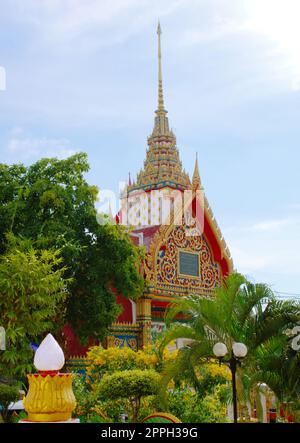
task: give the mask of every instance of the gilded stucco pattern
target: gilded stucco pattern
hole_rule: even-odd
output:
[[[218,263],[214,262],[211,250],[207,241],[204,235],[190,236],[186,235],[186,226],[182,225],[180,226],[175,226],[168,234],[165,239],[161,238],[160,244],[153,250],[149,252],[147,263],[152,269],[147,268],[151,282],[157,288],[161,287],[165,289],[167,285],[171,287],[185,287],[189,289],[198,290],[204,289],[209,290],[220,285],[221,279],[221,272]],[[195,277],[180,275],[179,270],[178,255],[179,251],[191,252],[199,255],[200,267],[200,277]]]

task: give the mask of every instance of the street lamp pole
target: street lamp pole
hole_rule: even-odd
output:
[[[229,362],[229,366],[231,371],[232,379],[232,387],[233,405],[233,409],[234,423],[237,423],[237,417],[238,419],[237,412],[237,398],[236,379],[236,375],[237,361],[235,357],[233,356],[232,356]]]
[[[219,343],[214,344],[213,351],[214,355],[219,359],[220,363],[222,362],[227,363],[231,371],[232,377],[232,385],[233,407],[234,423],[238,423],[237,402],[236,374],[237,366],[241,364],[240,359],[244,358],[247,354],[247,347],[242,343],[234,343],[232,346],[231,356],[228,360],[224,360],[225,356],[228,352],[227,346],[223,343]]]

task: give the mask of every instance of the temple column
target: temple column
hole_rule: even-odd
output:
[[[137,300],[137,323],[140,328],[140,342],[139,347],[143,348],[151,343],[151,299],[146,297],[142,297]]]

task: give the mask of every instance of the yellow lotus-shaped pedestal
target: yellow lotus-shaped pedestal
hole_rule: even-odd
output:
[[[75,409],[76,403],[72,388],[72,382],[73,374],[58,373],[54,375],[44,374],[28,374],[29,388],[26,398],[23,400],[25,410],[28,414],[28,420],[34,422],[43,422],[66,421],[70,419],[73,411]]]

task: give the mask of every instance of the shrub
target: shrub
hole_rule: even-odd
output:
[[[19,399],[19,395],[20,396],[18,387],[1,384],[0,385],[0,395],[1,415],[4,422],[8,422],[9,420],[9,410],[8,408],[11,402],[15,402]]]
[[[227,409],[223,399],[224,398],[223,391],[226,385],[219,385],[221,386],[216,386],[212,392],[206,395],[199,396],[195,391],[187,387],[175,390],[169,393],[169,408],[171,413],[179,418],[182,422],[189,423],[210,423],[227,422]]]
[[[105,349],[99,346],[93,346],[88,352],[87,356],[89,363],[87,370],[87,374],[95,381],[99,381],[104,374],[108,373],[112,373],[116,371],[121,371],[135,369],[154,369],[158,360],[154,352],[150,350],[144,351],[139,350],[137,353],[128,347],[119,348],[115,347],[112,347]]]
[[[200,365],[196,368],[196,372],[198,379],[198,383],[199,381],[197,392],[198,390],[198,395],[202,398],[209,394],[213,393],[216,386],[225,384],[231,380],[231,373],[229,368],[225,365],[220,365],[217,363],[211,362],[204,364]]]
[[[160,382],[160,376],[155,370],[128,370],[126,371],[118,371],[112,374],[106,374],[101,381],[98,387],[98,393],[107,399],[112,399],[127,398],[131,402],[133,417],[133,421],[136,422],[141,404],[141,397],[155,395],[158,393]]]
[[[76,400],[76,408],[74,412],[75,416],[82,416],[88,414],[91,410],[94,404],[94,398],[93,393],[89,385],[86,381],[85,376],[80,375],[75,373],[73,380],[73,390]]]

